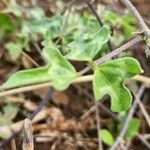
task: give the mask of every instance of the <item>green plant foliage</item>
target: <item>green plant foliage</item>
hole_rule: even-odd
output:
[[[9,3],[8,7],[8,11],[12,13],[16,16],[18,17],[22,17],[23,13],[22,9],[16,2],[16,0],[8,0],[10,1],[6,3]]]
[[[70,63],[67,59],[64,58],[64,57],[54,43],[52,43],[52,41],[48,39],[46,39],[43,43],[44,47],[42,55],[48,61],[48,65],[44,67],[40,67],[35,69],[31,69],[27,70],[19,71],[11,76],[1,87],[1,89],[7,89],[22,86],[39,83],[51,81],[52,86],[58,90],[63,90],[67,88],[71,82],[71,81],[77,77],[77,74],[75,69]]]
[[[22,86],[33,84],[40,83],[48,81],[50,81],[50,77],[48,73],[48,66],[44,67],[42,67],[34,69],[25,70],[16,72],[16,73],[11,76],[1,87],[1,89],[6,89]]]
[[[71,82],[71,81],[77,77],[77,74],[75,69],[70,63],[68,60],[66,60],[54,43],[53,43],[48,39],[44,41],[43,44],[46,47],[43,50],[43,55],[47,60],[50,65],[48,72],[51,78],[52,84],[52,86],[58,90],[63,90],[67,88]]]
[[[10,16],[9,18],[6,14],[0,13],[0,39],[4,36],[5,36],[6,33],[9,34],[7,33],[13,31],[14,27],[14,25],[11,19],[10,20]]]
[[[8,44],[7,42],[6,48],[8,51],[12,59],[13,60],[14,60],[18,59],[20,55],[22,50],[22,46],[21,43],[9,42]]]
[[[132,139],[138,132],[140,127],[140,122],[138,118],[133,118],[130,122],[127,132],[125,136],[125,139],[128,140]]]
[[[100,100],[105,94],[109,94],[111,98],[111,107],[112,111],[117,112],[119,112],[127,110],[130,106],[132,97],[128,89],[125,87],[124,82],[126,80],[142,72],[142,70],[138,61],[130,57],[123,57],[125,58],[120,58],[115,60],[109,61],[101,65],[96,69],[94,73],[93,86],[95,98],[96,100]]]
[[[69,44],[68,43],[68,48],[70,51],[65,57],[68,59],[72,60],[83,61],[92,61],[96,55],[101,49],[104,44],[107,43],[110,37],[110,33],[107,27],[105,26],[103,26],[99,32],[95,33],[94,34],[90,36],[86,35],[83,36],[78,39],[77,39]]]
[[[62,26],[63,26],[63,19],[61,15],[56,15],[51,18],[43,17],[44,18],[39,18],[30,22],[27,22],[26,27],[27,27],[29,32],[33,34],[35,33],[39,33],[43,35],[44,37],[47,31],[47,35],[45,36],[50,36],[48,37],[52,39],[55,38],[60,34]]]
[[[9,136],[10,138],[11,132],[8,128],[8,126],[12,124],[12,121],[16,116],[18,112],[18,109],[15,105],[9,104],[7,105],[3,108],[3,112],[0,112],[0,137],[4,139],[7,139]]]
[[[130,140],[135,137],[138,132],[139,132],[140,124],[140,120],[137,118],[132,118],[132,119],[129,124],[128,129],[126,133],[124,138],[127,140]],[[124,125],[124,119],[118,126],[118,134]]]
[[[123,31],[123,35],[125,39],[125,40],[130,39],[133,35],[132,33],[136,31],[136,26],[135,28],[136,22],[135,18],[127,14],[121,16],[116,13],[112,11],[108,10],[108,11],[105,12],[107,13],[102,13],[105,21],[106,22],[109,24],[113,25],[115,29],[116,28],[124,30]]]
[[[14,26],[12,21],[6,14],[0,13],[0,30],[1,28],[0,32],[2,30],[11,31],[12,30]]]
[[[101,140],[106,144],[110,146],[114,143],[114,138],[110,132],[106,129],[101,129],[99,135],[100,133]]]

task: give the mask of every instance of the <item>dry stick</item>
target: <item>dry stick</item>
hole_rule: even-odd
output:
[[[150,148],[150,144],[145,138],[145,137],[140,134],[137,134],[137,136],[148,148],[149,150]]]
[[[101,127],[100,122],[99,113],[98,102],[95,102],[96,108],[96,119],[97,127],[98,141],[98,148],[99,150],[103,150],[103,146],[101,138],[101,134],[100,130],[101,132]]]
[[[149,126],[150,128],[150,119],[149,115],[144,106],[142,102],[141,102],[139,97],[135,95],[137,94],[133,93],[136,101],[137,101],[140,108]]]
[[[50,87],[49,91],[48,91],[46,96],[45,97],[40,103],[38,107],[29,117],[29,119],[33,120],[33,119],[40,111],[50,99],[52,96],[53,91]],[[0,146],[0,150],[7,146],[13,138],[14,138],[21,132],[23,128],[20,129],[20,130],[14,133],[13,134],[10,138],[3,142]]]
[[[32,65],[33,64],[37,67],[39,67],[39,64],[28,55],[24,52],[23,51],[21,52],[31,63],[32,61]]]
[[[31,120],[27,118],[28,119],[25,119],[23,127],[24,129],[24,135],[23,146],[23,150],[33,150],[34,148],[33,137],[33,133],[32,124]]]
[[[146,24],[145,24],[144,20],[137,10],[132,4],[129,0],[120,0],[131,12],[136,18],[137,19],[139,24],[141,28],[144,32],[144,34],[148,37],[150,37],[150,30]]]
[[[142,38],[139,36],[136,37],[128,42],[124,44],[118,48],[109,53],[95,61],[96,64],[98,65],[105,62],[109,60],[113,57],[116,56],[122,52],[126,50],[132,46],[140,42],[141,40],[142,42]],[[91,68],[92,67],[88,66],[87,67],[80,71],[80,75],[82,75],[89,71]]]
[[[40,47],[37,43],[38,42],[32,41],[33,46],[34,46],[39,54],[41,54],[42,51]]]
[[[14,138],[11,142],[11,150],[17,150],[16,146],[16,142]]]
[[[104,24],[98,14],[92,3],[91,4],[88,0],[87,3],[89,7],[92,11],[96,18],[99,23],[100,27],[104,25]],[[113,51],[112,44],[110,40],[109,39],[108,44],[110,51]]]
[[[134,101],[131,108],[130,109],[128,115],[126,119],[123,127],[115,142],[109,150],[116,150],[117,147],[125,135],[128,129],[129,124],[132,118],[138,103],[135,99]],[[145,89],[145,87],[146,86],[142,85],[139,90],[137,94],[139,98],[141,97]]]

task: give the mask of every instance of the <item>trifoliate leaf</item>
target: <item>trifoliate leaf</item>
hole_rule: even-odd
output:
[[[63,90],[67,88],[71,82],[71,81],[77,77],[77,74],[75,69],[70,63],[67,59],[64,58],[64,57],[54,43],[48,39],[46,39],[43,43],[43,44],[45,47],[43,50],[43,57],[46,58],[46,59],[50,65],[48,72],[51,78],[51,82],[53,87],[58,90]]]
[[[85,35],[78,39],[77,39],[69,44],[68,43],[68,48],[70,51],[65,57],[68,59],[72,60],[83,61],[89,61],[93,60],[96,55],[101,49],[104,44],[107,43],[110,37],[110,33],[108,29],[104,26],[103,26],[99,32],[94,34],[89,37],[90,36]]]
[[[111,107],[112,111],[117,112],[119,112],[127,110],[130,106],[132,98],[132,97],[129,91],[125,85],[124,86],[124,81],[142,72],[142,70],[138,61],[133,58],[129,57],[123,57],[125,58],[120,58],[115,60],[109,61],[101,65],[95,70],[94,74],[93,85],[94,91],[94,95],[96,100],[100,100],[103,96],[107,94],[110,95],[111,99]]]
[[[48,73],[48,66],[44,67],[42,67],[34,69],[25,70],[16,72],[16,73],[11,76],[0,88],[3,89],[7,89],[16,87],[23,86],[31,84],[35,84],[45,82],[50,81],[50,77]]]
[[[114,143],[114,138],[110,132],[106,129],[101,129],[99,135],[100,133],[101,140],[106,144],[110,146]]]

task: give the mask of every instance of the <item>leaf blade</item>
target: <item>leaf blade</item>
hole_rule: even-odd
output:
[[[18,87],[27,85],[32,84],[40,83],[48,81],[50,81],[50,77],[48,73],[48,66],[44,67],[42,67],[38,68],[25,70],[21,71],[19,71],[13,74],[1,87],[1,89],[6,89]]]
[[[89,37],[85,37],[87,36],[85,35],[78,39],[74,41],[69,44],[68,45],[68,49],[70,49],[70,52],[65,56],[67,59],[79,61],[89,61],[93,60],[96,55],[101,49],[103,45],[107,43],[110,37],[110,33],[108,29],[106,28],[108,27],[103,26],[100,30],[99,32],[95,33]]]
[[[124,84],[124,81],[132,77],[137,74],[141,73],[142,71],[140,65],[137,60],[134,59],[129,57],[124,57],[126,58],[121,58],[114,60],[108,62],[101,65],[96,69],[94,73],[93,86],[95,99],[97,100],[101,99],[104,95],[109,94],[111,98],[111,107],[112,111],[117,112],[123,111],[128,109],[130,107],[132,98],[131,94]]]

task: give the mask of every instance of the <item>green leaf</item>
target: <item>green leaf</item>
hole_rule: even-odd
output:
[[[43,9],[39,7],[32,7],[34,8],[30,9],[28,13],[30,14],[26,14],[30,16],[29,17],[31,16],[32,18],[37,19],[43,19],[41,18],[45,17],[45,13]]]
[[[51,80],[51,82],[53,87],[57,90],[63,90],[65,89],[70,85],[71,81],[77,77],[77,74],[74,68],[69,62],[65,61],[62,59],[61,59],[57,62],[54,61],[52,64],[52,65],[49,70],[49,74],[51,77],[52,82]]]
[[[11,122],[16,116],[18,112],[18,109],[15,105],[10,104],[6,105],[3,109],[3,113],[0,112],[0,126],[3,126],[11,124]]]
[[[12,21],[6,14],[0,13],[0,31],[3,30],[7,31],[11,31],[14,27],[14,25]]]
[[[68,60],[66,60],[54,43],[50,42],[52,41],[48,39],[44,41],[43,44],[46,47],[43,50],[43,57],[46,58],[46,59],[50,65],[50,67],[48,71],[49,75],[51,78],[52,85],[55,89],[59,90],[63,90],[67,88],[71,82],[71,81],[77,77],[77,74],[75,69],[70,63]]]
[[[12,132],[9,126],[12,124],[12,121],[16,116],[18,112],[18,107],[15,105],[11,104],[7,104],[7,105],[3,107],[3,112],[0,112],[0,138],[6,139],[10,137],[12,133]]]
[[[140,122],[138,118],[134,118],[130,121],[129,126],[127,132],[125,136],[125,139],[128,140],[132,139],[138,132],[140,127]]]
[[[56,15],[51,18],[49,24],[48,22],[49,25],[47,29],[47,31],[46,36],[47,36],[51,39],[55,38],[59,36],[62,30],[63,24],[63,16],[59,15]]]
[[[89,61],[93,60],[96,55],[101,49],[104,44],[107,43],[110,37],[110,33],[108,29],[104,26],[103,26],[99,32],[92,35],[90,37],[86,35],[83,36],[78,39],[77,39],[69,44],[68,43],[68,48],[70,51],[65,57],[68,59],[72,60],[83,61]]]
[[[130,107],[132,98],[131,94],[127,88],[124,84],[124,81],[142,72],[142,70],[138,61],[133,58],[129,57],[123,57],[125,58],[120,58],[115,60],[109,61],[101,65],[95,70],[94,75],[93,83],[94,95],[96,100],[100,100],[104,95],[109,94],[111,98],[111,107],[112,111],[117,112],[125,111],[126,110]]]
[[[110,132],[106,129],[101,129],[99,135],[100,133],[101,140],[106,144],[110,146],[114,143],[114,138]]]
[[[42,67],[34,69],[25,70],[16,72],[16,73],[11,76],[0,88],[3,89],[15,88],[16,87],[23,86],[31,84],[35,84],[45,82],[50,81],[50,77],[48,73],[48,66],[44,67]]]
[[[18,42],[14,43],[16,42],[10,42],[6,44],[6,48],[8,51],[13,61],[14,60],[15,61],[16,60],[20,57],[22,49],[22,47],[21,43],[16,43]]]

